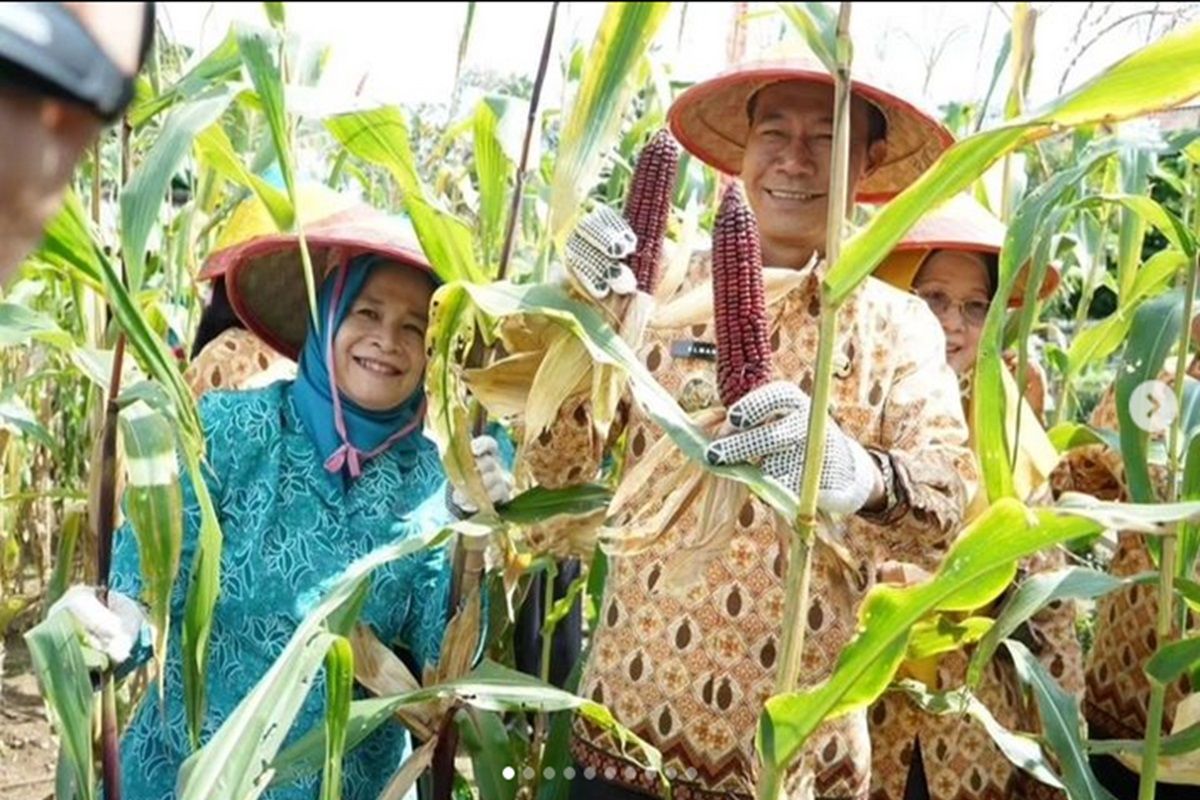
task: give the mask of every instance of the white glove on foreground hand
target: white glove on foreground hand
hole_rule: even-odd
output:
[[[138,603],[118,592],[109,590],[107,608],[100,600],[93,586],[77,585],[71,587],[48,611],[47,618],[59,614],[68,614],[82,633],[85,643],[91,648],[105,654],[114,666],[122,664],[128,659],[144,625],[148,624],[147,618]]]
[[[565,267],[575,280],[595,299],[602,300],[611,292],[620,295],[634,294],[637,289],[636,277],[630,268],[622,262],[633,254],[636,248],[637,238],[627,221],[617,212],[606,206],[600,205],[580,221],[568,237],[565,250]]]
[[[710,464],[721,465],[759,461],[763,472],[794,492],[799,492],[805,455],[811,400],[798,386],[785,381],[776,381],[748,393],[728,409],[727,420],[736,432],[714,440],[705,452]],[[818,508],[828,513],[851,514],[859,511],[869,499],[878,479],[879,470],[873,459],[859,443],[846,436],[831,419],[826,427],[826,442],[819,485]]]
[[[474,438],[471,444],[472,452],[485,489],[493,505],[504,504],[511,500],[513,489],[513,478],[501,461],[498,444],[492,436],[481,435]],[[456,486],[451,493],[451,504],[468,515],[476,513],[478,509]]]

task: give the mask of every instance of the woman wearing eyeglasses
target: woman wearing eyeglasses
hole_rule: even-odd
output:
[[[1015,797],[1064,796],[1013,767],[979,723],[962,714],[937,716],[925,713],[905,695],[889,691],[869,713],[872,747],[872,800],[931,798],[935,800],[1000,800]],[[961,379],[964,407],[971,403],[971,382],[983,327],[997,286],[998,260],[1006,228],[971,198],[961,196],[919,222],[877,271],[877,277],[921,296],[940,323],[945,336],[947,361]],[[1019,635],[1067,692],[1082,692],[1080,649],[1074,634],[1074,612],[1069,603],[1037,614]],[[1006,375],[1010,432],[1018,412],[1023,415],[1013,484],[1026,499],[1047,491],[1047,479],[1058,457],[1033,413],[1041,398],[1020,403],[1014,382]],[[1026,705],[1012,665],[1005,655],[993,658],[975,695],[1008,730],[1032,731],[1038,728],[1035,711]],[[921,679],[933,692],[951,690],[963,686],[969,653],[960,651],[905,665],[904,677]],[[1062,550],[1035,554],[1021,566],[1026,573],[1056,568],[1065,564]],[[902,583],[918,581],[925,574],[911,565],[890,564],[881,569],[881,580]],[[1058,284],[1057,270],[1051,269],[1038,295],[1044,299]],[[968,520],[988,505],[982,492],[968,508]],[[1014,290],[1014,304],[1019,305],[1025,290]]]

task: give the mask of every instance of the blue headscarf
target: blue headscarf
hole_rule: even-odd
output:
[[[364,286],[377,269],[389,265],[377,254],[366,254],[352,259],[329,274],[320,287],[317,298],[318,309],[316,330],[310,324],[301,355],[293,393],[299,415],[330,473],[356,478],[360,474],[363,462],[388,450],[406,451],[415,448],[426,408],[423,383],[418,385],[411,396],[393,409],[374,412],[360,407],[340,392],[334,393],[332,340]]]

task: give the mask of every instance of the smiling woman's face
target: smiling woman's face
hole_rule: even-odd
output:
[[[422,380],[426,361],[424,342],[433,287],[429,278],[419,271],[397,265],[389,265],[375,270],[350,308],[333,340],[335,378],[338,388],[344,395],[362,408],[373,411],[384,411],[395,408],[411,397]]]

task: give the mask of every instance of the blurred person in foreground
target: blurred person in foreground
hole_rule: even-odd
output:
[[[154,33],[154,3],[0,2],[0,140],[6,149],[0,163],[0,283],[6,282],[13,270],[39,242],[44,224],[57,210],[76,163],[103,128],[120,117],[134,95],[134,78],[146,59]]]

